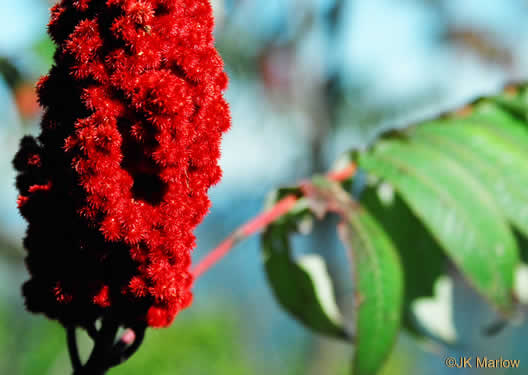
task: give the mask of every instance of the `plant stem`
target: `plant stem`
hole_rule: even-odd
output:
[[[212,251],[191,271],[194,277],[197,278],[207,271],[221,259],[240,241],[262,229],[290,210],[295,205],[297,198],[291,194],[282,199],[270,209],[241,226],[230,235],[223,241]]]
[[[124,362],[132,356],[139,348],[143,341],[145,334],[146,329],[146,325],[143,325],[133,330],[129,329],[125,332],[114,348],[114,353],[109,363],[109,367],[112,367]]]
[[[91,354],[87,362],[83,366],[79,357],[74,327],[67,327],[68,346],[73,369],[73,375],[104,375],[108,369],[126,361],[136,352],[142,343],[145,335],[146,327],[144,323],[128,329],[116,343],[115,338],[119,327],[119,323],[109,316],[103,318],[101,329],[97,331],[94,326],[91,332],[91,336],[94,341],[94,346]]]
[[[119,326],[118,322],[114,320],[110,315],[103,318],[103,319],[101,328],[97,334],[92,352],[88,360],[85,365],[76,370],[74,369],[74,375],[104,375],[109,367],[110,358],[111,352],[112,354],[115,339]]]
[[[75,327],[71,326],[66,328],[67,337],[67,341],[68,351],[74,372],[75,371],[79,370],[82,366],[78,350],[77,342],[76,331]]]
[[[263,229],[289,211],[294,206],[297,201],[297,197],[293,195],[287,195],[268,210],[262,213],[241,226],[220,243],[219,245],[204,257],[191,271],[192,275],[197,279],[221,260],[234,246],[244,239],[254,234]],[[330,172],[325,176],[334,181],[343,181],[352,177],[356,172],[356,165],[352,163],[340,170],[335,172]]]

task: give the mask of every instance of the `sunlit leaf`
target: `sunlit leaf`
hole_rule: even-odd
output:
[[[373,186],[367,187],[360,197],[360,202],[375,218],[392,241],[400,257],[404,271],[405,288],[404,293],[404,307],[403,326],[415,335],[422,334],[415,326],[415,318],[411,310],[412,303],[419,297],[432,297],[434,293],[434,283],[445,271],[446,257],[437,243],[423,224],[413,213],[389,183],[382,182]]]
[[[389,139],[378,142],[375,147],[359,156],[360,165],[372,173],[389,181],[399,193],[415,214],[424,224],[449,256],[460,268],[465,275],[478,290],[501,310],[505,312],[511,311],[514,303],[512,296],[514,271],[519,261],[518,249],[512,233],[504,219],[501,211],[492,195],[473,174],[469,172],[460,161],[452,157],[447,153],[414,140],[410,137],[403,139]]]
[[[375,374],[381,367],[392,349],[400,328],[403,299],[403,278],[401,266],[397,253],[390,239],[373,217],[363,208],[359,208],[339,185],[320,178],[315,178],[314,183],[317,195],[328,200],[329,208],[338,212],[343,220],[339,227],[340,236],[349,252],[355,283],[356,296],[354,314],[354,318],[356,322],[354,360],[353,369],[355,374],[362,375]]]
[[[503,213],[519,231],[528,236],[528,205],[518,203],[523,202],[528,202],[528,170],[524,167],[528,160],[528,130],[525,125],[521,123],[513,117],[493,106],[487,105],[476,114],[471,116],[466,119],[431,123],[413,130],[412,135],[417,141],[426,143],[430,147],[443,152],[446,156],[457,161],[459,165],[481,182],[493,196]]]

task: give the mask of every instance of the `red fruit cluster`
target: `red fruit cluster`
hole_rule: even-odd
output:
[[[220,180],[221,172],[218,163],[221,134],[230,127],[229,108],[221,95],[227,84],[222,61],[214,47],[212,10],[208,0],[64,0],[53,7],[48,32],[57,45],[54,67],[38,84],[39,101],[45,110],[41,125],[41,133],[37,138],[25,137],[15,158],[20,211],[29,223],[25,244],[28,253],[26,261],[31,277],[22,287],[29,311],[42,313],[65,324],[89,325],[108,312],[126,326],[142,323],[157,327],[170,325],[177,312],[191,304],[190,252],[196,243],[192,231],[209,210],[208,188]]]

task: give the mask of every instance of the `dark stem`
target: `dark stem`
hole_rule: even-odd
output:
[[[95,326],[95,323],[93,323],[85,327],[86,330],[91,339],[95,341],[98,334],[98,332]]]
[[[78,350],[76,331],[75,327],[71,326],[66,328],[67,336],[67,341],[68,351],[72,365],[75,372],[82,367],[82,366]]]
[[[73,368],[73,375],[104,375],[108,369],[122,363],[131,357],[138,349],[142,343],[145,335],[146,328],[146,324],[141,324],[129,329],[125,332],[131,333],[132,337],[126,334],[122,336],[120,340],[116,342],[116,335],[120,324],[110,316],[103,317],[101,328],[97,331],[94,325],[89,333],[94,341],[94,346],[89,358],[83,366],[78,353],[75,328],[71,327],[67,328],[68,347]]]
[[[119,325],[110,315],[103,318],[103,319],[101,328],[97,334],[92,352],[88,360],[85,365],[76,370],[74,368],[74,375],[104,375],[110,366],[109,365],[111,358],[112,350]]]
[[[146,326],[142,326],[135,331],[136,333],[136,338],[134,342],[127,348],[125,350],[123,353],[123,360],[125,360],[131,357],[139,348],[143,341],[145,336]]]
[[[114,354],[112,359],[108,366],[112,367],[124,362],[128,359],[138,350],[144,339],[146,329],[146,325],[142,325],[134,328],[133,330],[135,334],[135,338],[133,342],[129,345],[122,340],[121,340],[115,345],[113,350]]]

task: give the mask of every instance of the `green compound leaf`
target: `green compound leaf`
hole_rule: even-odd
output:
[[[452,281],[444,274],[444,265],[451,259],[472,286],[506,317],[512,316],[517,302],[528,304],[528,266],[520,263],[519,248],[523,249],[524,262],[528,261],[528,167],[528,86],[518,85],[510,87],[498,96],[477,99],[459,111],[438,116],[435,120],[421,122],[405,129],[388,132],[366,150],[349,152],[347,158],[355,161],[360,170],[377,181],[363,190],[359,203],[354,202],[341,186],[317,176],[301,190],[295,188],[278,192],[276,199],[285,194],[295,194],[299,199],[296,208],[269,227],[263,237],[263,253],[270,283],[280,303],[295,317],[316,331],[340,337],[346,336],[342,318],[336,306],[330,279],[321,258],[293,259],[288,239],[290,233],[303,230],[304,225],[332,210],[342,217],[339,231],[350,252],[356,289],[354,324],[355,353],[354,373],[370,375],[377,372],[390,350],[402,320],[404,327],[417,334],[421,333],[411,324],[416,322],[430,334],[445,342],[452,342],[457,338],[452,316]],[[361,191],[361,179],[346,181],[355,192]]]

